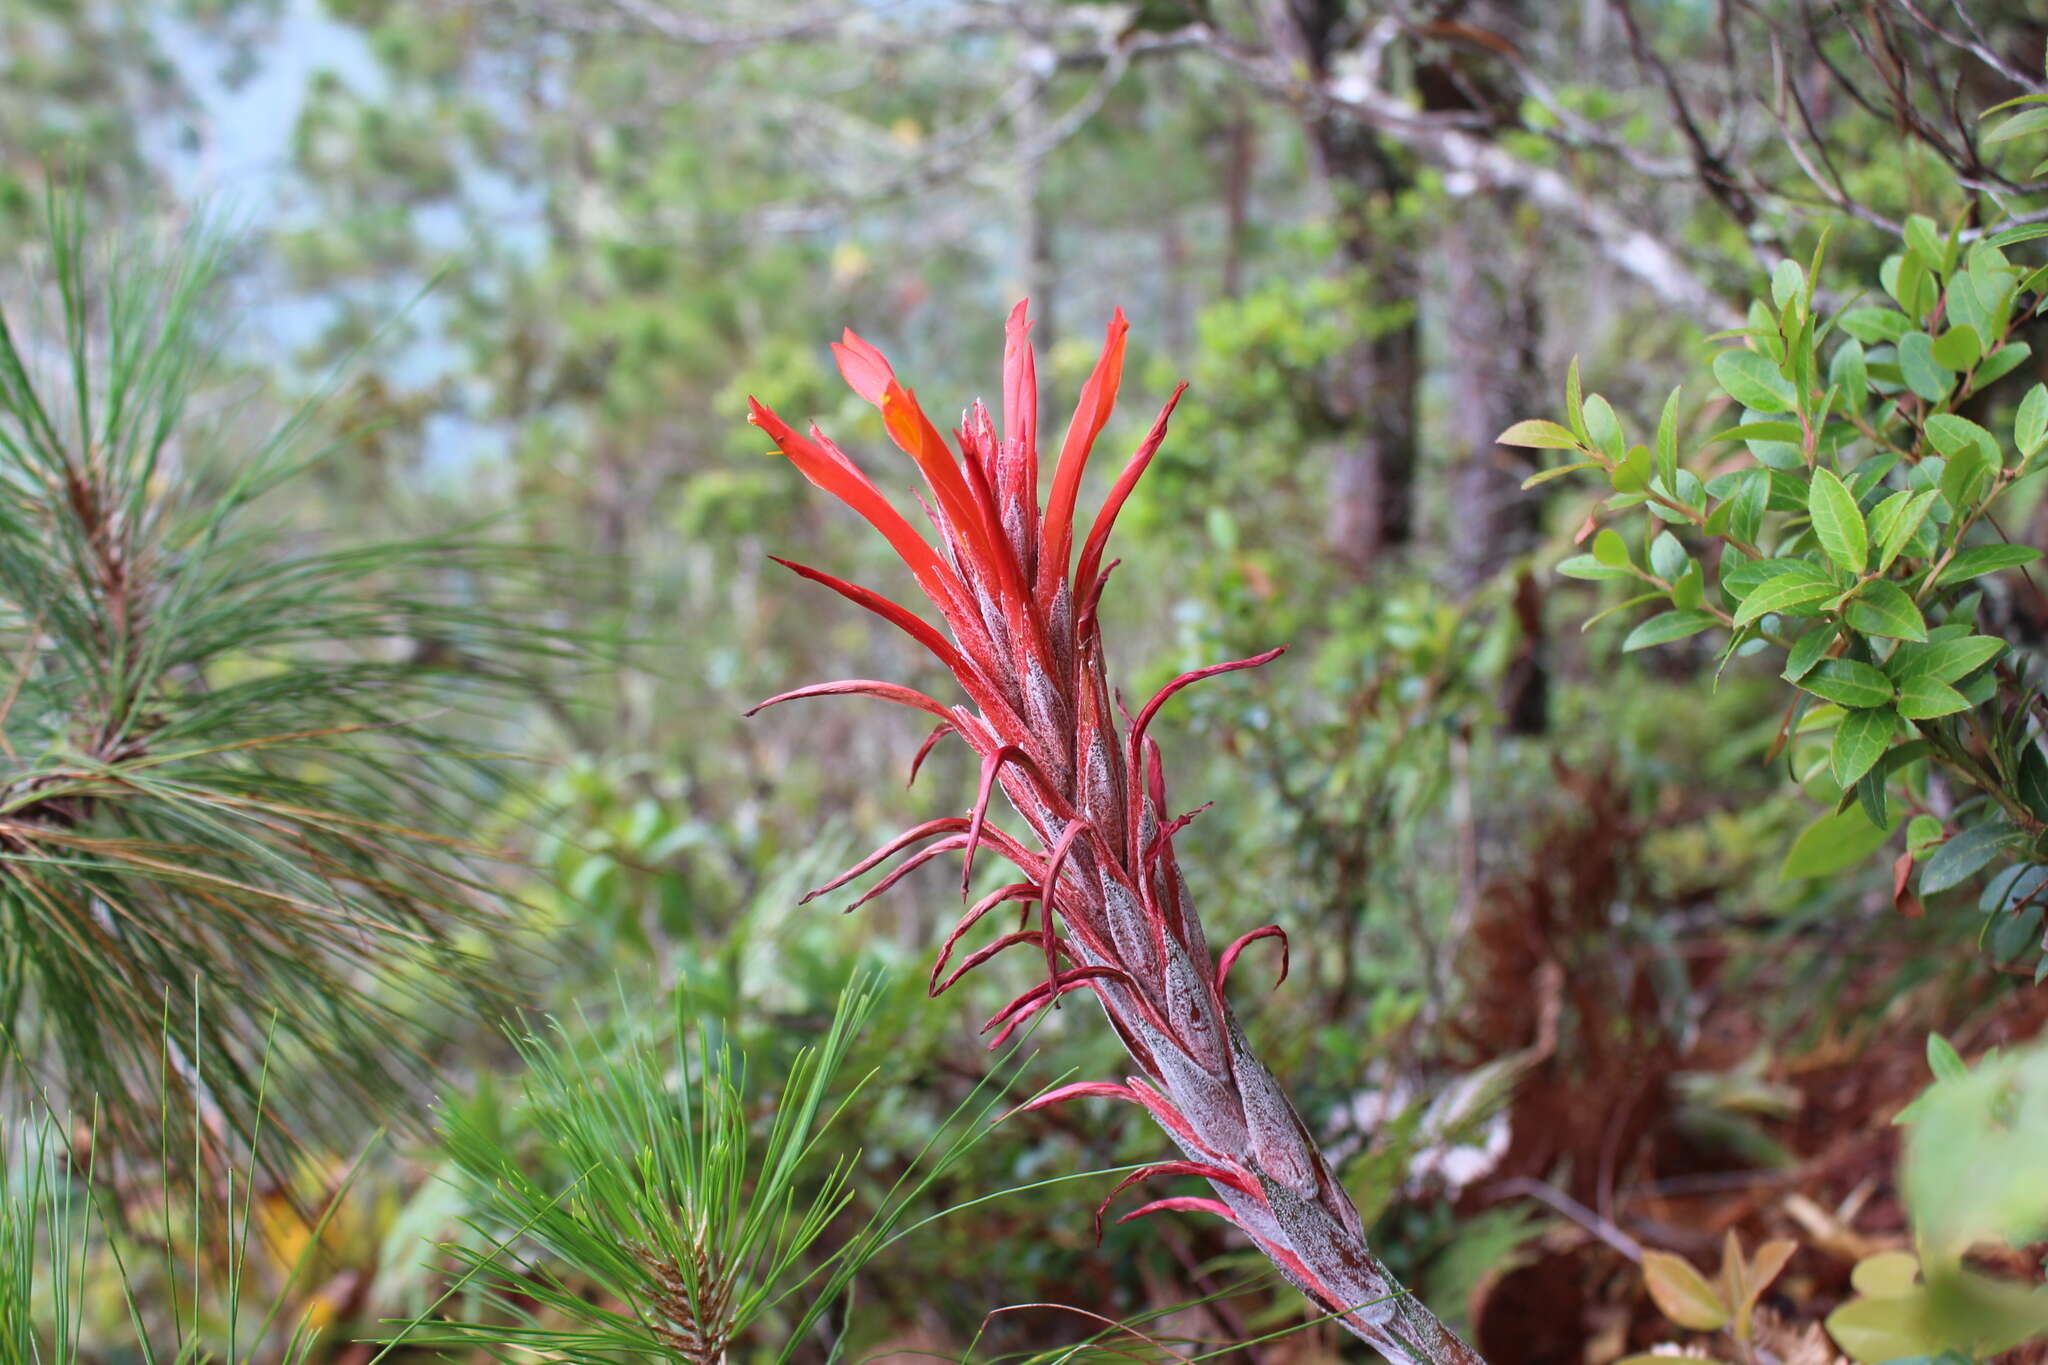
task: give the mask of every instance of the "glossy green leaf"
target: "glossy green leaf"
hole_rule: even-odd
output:
[[[1886,671],[1897,681],[1917,677],[1928,677],[1944,683],[1954,683],[1994,659],[2006,649],[2005,641],[1991,637],[1973,635],[1962,638],[1936,641],[1915,647],[1903,647],[1887,662]]]
[[[1631,652],[1688,637],[1720,625],[1720,620],[1707,611],[1679,609],[1665,612],[1644,621],[1634,628],[1623,641],[1622,652]]]
[[[1912,329],[1912,324],[1903,314],[1886,308],[1862,307],[1848,310],[1840,319],[1841,329],[1867,346],[1893,342]]]
[[[1802,688],[1822,698],[1850,708],[1867,708],[1883,706],[1893,700],[1894,688],[1890,679],[1870,664],[1844,659],[1830,659],[1820,663],[1799,682]]]
[[[2030,564],[2040,558],[2040,551],[2028,546],[1994,544],[1973,547],[1960,551],[1941,572],[1937,581],[1942,586],[1965,581],[1990,573]]]
[[[1652,573],[1667,580],[1674,580],[1683,572],[1689,557],[1682,543],[1671,532],[1660,532],[1653,540],[1648,554]]]
[[[1688,563],[1685,570],[1672,586],[1670,597],[1674,606],[1681,608],[1699,608],[1704,600],[1703,566],[1696,560]]]
[[[1853,784],[1874,766],[1884,753],[1896,733],[1897,719],[1890,708],[1879,707],[1847,712],[1837,727],[1830,754],[1830,766],[1837,783],[1845,788]]]
[[[2048,385],[2037,383],[2029,389],[2016,410],[2014,428],[2014,444],[2022,456],[2030,456],[2038,452],[2048,441]]]
[[[1908,247],[1927,268],[1935,270],[1946,270],[1950,263],[1947,244],[1933,220],[1927,216],[1915,214],[1908,217],[1904,225],[1904,239]]]
[[[1860,807],[1851,805],[1848,809],[1821,817],[1800,833],[1789,850],[1780,868],[1780,879],[1789,880],[1831,876],[1864,863],[1889,837],[1891,827],[1874,825]]]
[[[1922,895],[1939,894],[1960,885],[1976,874],[2001,852],[2018,847],[2025,838],[2002,820],[1989,820],[1964,829],[1939,846],[1929,858],[1921,873],[1919,888]]]
[[[1803,574],[1783,574],[1765,581],[1743,598],[1733,614],[1734,625],[1746,625],[1770,613],[1798,613],[1813,614],[1815,604],[1838,593],[1838,586],[1824,578]]]
[[[1860,1365],[1873,1365],[1918,1356],[1938,1356],[1947,1342],[1933,1323],[1925,1291],[1894,1297],[1853,1299],[1834,1310],[1824,1322],[1837,1347]]]
[[[1965,449],[1975,449],[1989,466],[1996,467],[2002,463],[1998,442],[1989,431],[1975,422],[1952,413],[1936,413],[1925,419],[1924,428],[1935,449],[1945,456],[1953,456]]]
[[[1712,367],[1717,381],[1726,393],[1748,408],[1767,413],[1783,413],[1793,411],[1795,406],[1795,389],[1769,358],[1758,352],[1744,349],[1721,351],[1715,356]]]
[[[1898,359],[1902,376],[1908,388],[1929,403],[1944,401],[1953,387],[1955,376],[1934,359],[1932,339],[1924,333],[1915,331],[1902,336],[1897,343]]]
[[[1990,924],[1989,945],[1993,960],[2001,964],[2009,964],[2029,950],[2040,945],[2044,908],[2038,900],[2003,913]]]
[[[1523,480],[1520,486],[1524,491],[1540,486],[1558,478],[1582,471],[1599,467],[1599,461],[1585,460],[1540,471]]]
[[[1632,574],[1624,567],[1616,567],[1602,562],[1589,553],[1569,557],[1557,564],[1556,569],[1563,576],[1580,580],[1599,581],[1633,578]]]
[[[1592,546],[1592,556],[1601,563],[1613,568],[1627,568],[1631,561],[1626,543],[1617,531],[1606,527],[1595,536]]]
[[[1867,529],[1855,500],[1838,476],[1824,468],[1815,470],[1809,495],[1808,506],[1816,538],[1829,557],[1846,573],[1861,574],[1866,567],[1868,556]]]
[[[1869,519],[1869,530],[1877,551],[1876,568],[1880,571],[1887,569],[1910,542],[1926,519],[1938,498],[1938,491],[1931,489],[1917,491],[1901,489],[1889,496],[1872,510]]]
[[[1967,324],[1958,324],[1946,330],[1940,337],[1935,339],[1929,353],[1937,365],[1953,371],[1964,372],[1975,366],[1983,354],[1981,341],[1975,329]]]
[[[1924,641],[1927,637],[1927,627],[1921,613],[1910,597],[1896,584],[1886,580],[1874,580],[1864,584],[1846,605],[1843,620],[1853,629],[1866,635],[1913,641]]]
[[[1796,683],[1806,675],[1821,659],[1837,637],[1838,632],[1832,626],[1822,625],[1799,637],[1793,644],[1788,654],[1787,662],[1781,676],[1787,681]]]
[[[1986,240],[2001,248],[2048,236],[2048,223],[2033,223],[2020,225],[1997,233]]]
[[[1940,481],[1939,490],[1953,512],[1963,514],[1976,507],[1991,487],[1993,466],[1974,445],[1959,450],[1948,457]]]
[[[1529,419],[1514,423],[1496,438],[1496,444],[1516,447],[1573,450],[1581,448],[1581,443],[1574,433],[1555,422],[1537,419]]]
[[[2048,757],[2036,742],[2029,739],[2022,742],[2017,785],[2019,798],[2038,819],[2048,820]]]
[[[1678,466],[1677,433],[1680,410],[1680,388],[1674,388],[1669,395],[1661,413],[1654,441],[1654,450],[1656,470],[1666,489],[1676,489]]]
[[[1973,387],[1981,390],[2018,367],[2031,357],[2032,349],[2030,343],[2009,342],[1980,361],[1973,375]]]
[[[1846,339],[1838,346],[1830,364],[1828,373],[1830,385],[1837,390],[1841,400],[1841,410],[1850,414],[1860,413],[1866,403],[1869,384],[1867,361],[1862,343],[1853,337]]]
[[[1641,493],[1647,489],[1653,471],[1650,453],[1643,445],[1635,445],[1628,448],[1620,462],[1615,465],[1610,474],[1612,485],[1617,492],[1630,494]]]
[[[2031,108],[2004,119],[1984,134],[1982,141],[1984,145],[1989,146],[2022,136],[2048,131],[2048,109]]]
[[[1626,443],[1622,428],[1611,405],[1602,395],[1595,394],[1586,396],[1583,405],[1583,417],[1592,447],[1605,454],[1611,461],[1618,462],[1624,457]]]
[[[1930,1071],[1936,1082],[1957,1079],[1967,1074],[1967,1066],[1953,1045],[1941,1033],[1930,1033],[1927,1037],[1925,1051]],[[1905,1275],[1901,1284],[1897,1275],[1888,1274],[1882,1283],[1858,1281],[1856,1285],[1860,1292],[1876,1295],[1887,1293],[1905,1293],[1912,1285],[1913,1275]],[[1917,1261],[1914,1262],[1914,1274],[1917,1274]]]
[[[1781,309],[1803,296],[1805,284],[1804,272],[1797,262],[1788,257],[1778,261],[1771,273],[1771,291],[1773,303]]]
[[[1781,420],[1760,420],[1745,422],[1713,433],[1706,439],[1710,442],[1733,440],[1761,443],[1787,443],[1795,446],[1804,439],[1804,433],[1796,422]]]
[[[1899,684],[1897,708],[1900,715],[1909,720],[1933,719],[1968,709],[1968,700],[1951,685],[1925,676],[1906,679]]]

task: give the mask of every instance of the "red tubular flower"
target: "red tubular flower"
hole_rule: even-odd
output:
[[[1038,1011],[1082,989],[1096,997],[1139,1072],[1125,1083],[1066,1086],[1027,1108],[1081,1095],[1112,1095],[1144,1106],[1184,1155],[1138,1175],[1206,1178],[1216,1198],[1162,1198],[1125,1217],[1163,1210],[1213,1211],[1243,1230],[1293,1283],[1393,1361],[1470,1362],[1479,1358],[1394,1281],[1368,1247],[1360,1218],[1277,1082],[1252,1053],[1223,995],[1223,981],[1240,950],[1266,936],[1286,940],[1277,925],[1255,929],[1212,958],[1172,847],[1188,816],[1169,816],[1158,746],[1145,733],[1164,702],[1190,682],[1268,662],[1279,650],[1190,672],[1168,684],[1122,730],[1107,678],[1097,605],[1110,568],[1101,558],[1117,515],[1161,443],[1184,385],[1176,387],[1074,551],[1078,493],[1091,448],[1111,415],[1121,379],[1127,323],[1119,310],[1062,441],[1045,506],[1039,507],[1035,377],[1025,304],[1007,322],[1001,432],[978,401],[954,434],[958,456],[878,351],[849,331],[833,349],[848,385],[880,409],[890,438],[919,466],[936,547],[815,426],[806,438],[757,402],[750,415],[809,480],[858,512],[891,543],[944,623],[946,632],[884,595],[799,564],[787,566],[897,626],[933,654],[958,681],[968,703],[949,705],[896,683],[859,679],[801,687],[754,709],[801,697],[858,693],[925,711],[939,722],[933,738],[957,734],[982,760],[976,801],[965,817],[931,821],[890,842],[820,892],[903,855],[877,892],[913,867],[955,850],[970,864],[980,847],[1014,864],[1023,877],[970,907],[950,933],[931,978],[935,996],[967,970],[1014,946],[1042,953],[1046,977],[989,1020],[997,1044]],[[964,935],[988,913],[1021,902],[1025,920],[942,974]],[[988,821],[987,808],[998,786],[1033,835],[1027,846]]]

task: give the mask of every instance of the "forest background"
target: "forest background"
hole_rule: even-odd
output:
[[[2048,23],[2031,4],[1238,0],[774,0],[734,6],[673,0],[0,0],[0,285],[18,341],[64,271],[66,212],[86,245],[209,237],[218,279],[193,311],[218,357],[190,402],[191,450],[158,474],[261,457],[261,432],[296,419],[319,454],[266,486],[260,517],[294,554],[412,542],[426,554],[364,563],[361,581],[438,611],[221,647],[218,677],[259,668],[272,647],[411,670],[380,717],[433,732],[433,752],[382,756],[407,822],[464,842],[459,943],[496,981],[487,1000],[434,991],[431,956],[350,965],[392,1033],[341,1026],[218,943],[106,987],[151,1037],[132,1057],[84,1057],[75,1033],[105,1002],[62,1000],[8,948],[24,1039],[8,1098],[16,1185],[50,1158],[28,1133],[59,1109],[67,1157],[113,1204],[79,1246],[81,1358],[128,1359],[136,1338],[274,1355],[284,1336],[227,1307],[229,1278],[274,1297],[311,1358],[358,1361],[409,1318],[560,1310],[543,1295],[479,1304],[460,1270],[498,1242],[547,1263],[477,1181],[481,1151],[561,1176],[533,1034],[606,1055],[637,1034],[708,1033],[750,1057],[741,1124],[768,1125],[798,1050],[822,1038],[856,969],[879,983],[842,1062],[864,1085],[831,1129],[853,1205],[868,1208],[999,1079],[1015,1102],[1066,1076],[1120,1075],[1115,1037],[1054,1012],[1010,1073],[972,1043],[973,1025],[1033,978],[1006,958],[929,1004],[925,965],[958,892],[935,866],[851,915],[799,896],[908,822],[962,810],[976,768],[945,745],[902,787],[921,727],[856,699],[744,716],[761,699],[813,678],[915,675],[910,650],[768,556],[888,583],[884,557],[745,421],[747,397],[824,425],[893,493],[910,480],[825,350],[848,324],[885,349],[937,418],[995,392],[1006,312],[1029,296],[1050,425],[1081,386],[1114,306],[1133,320],[1124,406],[1103,440],[1128,450],[1179,379],[1192,383],[1152,470],[1124,513],[1104,625],[1129,692],[1285,642],[1277,663],[1185,693],[1155,728],[1183,802],[1214,801],[1180,843],[1213,935],[1279,923],[1293,942],[1283,985],[1255,950],[1235,979],[1239,1008],[1405,1281],[1493,1362],[1607,1361],[1718,1327],[1658,1252],[1712,1271],[1725,1246],[1790,1245],[1714,1351],[1771,1360],[1989,1353],[1988,1340],[1860,1348],[1819,1324],[1884,1278],[1857,1266],[1916,1245],[1895,1118],[1948,1059],[2022,1047],[2042,1028],[2040,865],[1983,859],[1906,887],[1973,809],[1937,775],[1873,809],[1822,742],[1803,754],[1778,667],[1705,628],[1642,633],[1595,532],[1621,520],[1543,450],[1498,439],[1591,393],[1646,444],[1675,385],[1687,447],[1744,418],[1710,340],[1801,293],[1816,312],[1893,296],[1920,219],[1959,255],[1993,231],[2048,221],[2036,125],[1994,136],[1987,110],[2043,90]],[[1359,1352],[1219,1225],[1175,1212],[1094,1235],[1093,1204],[1159,1144],[1139,1119],[1105,1106],[1012,1116],[912,1195],[905,1224],[968,1203],[880,1247],[815,1321],[783,1301],[730,1344],[747,1357],[1045,1353],[1092,1339],[1147,1357],[1200,1348],[1278,1362]],[[2030,697],[2048,599],[2017,559],[1968,605]],[[191,1118],[251,1174],[133,1156],[116,1138]],[[2038,339],[1957,409],[2002,434],[2048,363]],[[2039,481],[2015,477],[1996,518],[2003,541],[2048,549]],[[1619,551],[1671,589],[1706,550],[1652,530]],[[9,588],[9,668],[29,679],[39,606]],[[2041,1248],[2016,1234],[1987,1266],[2038,1286]],[[210,1040],[246,1070],[195,1085],[190,1064]],[[2025,277],[2009,338],[2036,337],[2040,280]],[[199,1235],[223,1193],[246,1253]],[[2006,248],[2019,272],[2039,267],[2042,243],[2021,232]],[[1734,440],[1717,469],[1771,461]],[[556,1256],[569,1295],[604,1298]]]

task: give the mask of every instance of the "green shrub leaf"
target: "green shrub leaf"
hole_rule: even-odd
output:
[[[2041,557],[2041,551],[2028,546],[1996,544],[1973,547],[1960,551],[1940,573],[1936,586],[1945,586],[2002,570],[2032,563]]]
[[[1718,618],[1703,610],[1682,609],[1665,612],[1644,621],[1635,627],[1623,641],[1622,652],[1630,652],[1689,637],[1721,624]]]
[[[1574,450],[1582,448],[1579,439],[1568,429],[1555,422],[1537,419],[1530,419],[1514,423],[1496,438],[1496,445],[1549,449]]]
[[[1947,397],[1954,384],[1954,375],[1939,364],[1933,356],[1933,339],[1921,331],[1902,335],[1897,344],[1898,358],[1902,377],[1913,392],[1930,403],[1939,402]]]
[[[1830,659],[1819,664],[1801,680],[1799,685],[1809,692],[1849,708],[1867,708],[1883,706],[1892,701],[1894,693],[1892,681],[1870,664],[1844,659]]]
[[[2014,444],[2022,456],[2031,456],[2048,443],[2048,385],[2037,383],[2029,390],[2020,403],[2015,415]]]
[[[1951,685],[1929,677],[1912,677],[1900,683],[1897,709],[1901,716],[1911,720],[1934,719],[1968,709],[1969,701]]]
[[[1783,614],[1807,607],[1839,592],[1839,586],[1816,573],[1810,574],[1801,573],[1785,574],[1768,579],[1743,598],[1733,617],[1736,626],[1746,625],[1772,612]]]
[[[1860,574],[1864,571],[1868,557],[1867,528],[1855,500],[1841,480],[1830,469],[1816,469],[1809,494],[1808,507],[1816,537],[1825,552],[1845,573]]]
[[[1847,604],[1843,619],[1851,628],[1867,635],[1922,642],[1928,637],[1925,620],[1912,600],[1897,584],[1883,580],[1875,580],[1865,584]]]
[[[1922,895],[1939,894],[1960,885],[1978,872],[2003,850],[2018,846],[2024,838],[2003,820],[1992,820],[1966,828],[1938,847],[1923,868],[1919,888]]]
[[[1759,352],[1743,349],[1733,349],[1716,354],[1712,367],[1717,381],[1728,394],[1746,407],[1765,413],[1784,413],[1794,411],[1796,391],[1771,360]]]
[[[1963,638],[1937,641],[1916,647],[1901,647],[1887,664],[1886,670],[1896,680],[1903,682],[1909,678],[1928,677],[1944,683],[1954,683],[1997,657],[2006,647],[2004,640],[1983,636],[1972,635]]]
[[[1868,772],[1884,753],[1896,731],[1897,718],[1890,708],[1879,707],[1847,712],[1837,727],[1830,758],[1833,774],[1838,784],[1847,788]]]
[[[1789,880],[1831,876],[1858,865],[1881,847],[1891,832],[1891,827],[1874,825],[1859,806],[1853,805],[1845,810],[1823,816],[1801,832],[1789,850],[1780,869],[1780,879]]]

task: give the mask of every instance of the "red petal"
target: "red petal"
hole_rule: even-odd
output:
[[[1117,481],[1098,513],[1083,549],[1075,577],[1077,598],[1085,598],[1090,595],[1096,568],[1121,508],[1165,438],[1169,417],[1188,386],[1183,381],[1175,389]]]
[[[929,623],[890,598],[812,567],[771,555],[770,559],[805,578],[823,585],[897,626],[926,647],[957,677],[965,676],[971,668],[964,656]]]
[[[1245,934],[1229,945],[1220,956],[1217,971],[1217,989],[1222,990],[1233,965],[1244,948],[1259,939],[1271,937],[1279,940],[1282,954],[1280,971],[1275,986],[1285,982],[1289,966],[1289,944],[1284,930],[1276,924],[1269,924]]]
[[[1090,450],[1113,409],[1121,379],[1128,323],[1119,307],[1108,325],[1104,349],[1080,396],[1060,452],[1046,506],[1037,588],[1041,602],[1052,602],[1058,582],[1068,574],[1073,516],[1081,479]]]
[[[1253,1198],[1263,1198],[1263,1191],[1247,1174],[1218,1165],[1180,1160],[1172,1160],[1145,1166],[1129,1173],[1104,1197],[1095,1213],[1094,1228],[1097,1241],[1101,1240],[1103,1216],[1119,1194],[1133,1185],[1159,1176],[1189,1176],[1207,1179],[1226,1185]]]
[[[1196,1212],[1214,1214],[1235,1226],[1239,1226],[1235,1213],[1225,1204],[1213,1198],[1186,1196],[1176,1196],[1153,1201],[1120,1217],[1117,1221],[1119,1225],[1160,1212],[1171,1211]]]
[[[889,386],[896,381],[893,370],[880,351],[862,339],[849,328],[843,332],[843,340],[831,348],[845,382],[867,402],[880,407]]]
[[[910,855],[847,906],[844,913],[850,913],[885,893],[906,876],[936,858],[964,847],[965,835],[954,835],[936,842]]]
[[[1182,689],[1196,682],[1222,674],[1261,666],[1285,652],[1286,646],[1280,646],[1261,654],[1244,659],[1215,664],[1180,675],[1161,689],[1142,709],[1133,725],[1130,740],[1133,767],[1150,722],[1165,702]]]
[[[1035,931],[1026,930],[1005,935],[964,958],[958,967],[941,982],[937,980],[938,964],[934,966],[932,979],[928,984],[928,997],[935,998],[951,988],[967,972],[991,959],[1006,949],[1025,943],[1037,943],[1041,936]]]
[[[932,979],[936,980],[938,973],[944,969],[958,940],[978,921],[996,907],[1010,901],[1037,902],[1039,889],[1035,883],[1021,882],[1011,884],[985,897],[962,915],[942,945],[932,970]]]
[[[1007,1043],[1016,1030],[1045,1008],[1048,1003],[1048,998],[1039,998],[1011,1018],[989,1041],[986,1046],[991,1052]]]
[[[944,817],[923,823],[894,837],[830,881],[806,893],[798,904],[805,904],[857,878],[913,843],[942,834],[958,833],[965,829],[966,821],[959,817]]]
[[[1144,870],[1148,875],[1158,860],[1166,851],[1173,836],[1188,825],[1200,814],[1213,807],[1214,802],[1208,802],[1173,819],[1160,828],[1145,855]]]
[[[1014,580],[1016,574],[1003,572],[1015,564],[1001,535],[997,509],[978,500],[944,438],[919,407],[914,394],[899,384],[891,384],[880,403],[885,425],[893,441],[917,463],[953,533],[964,540],[965,556],[982,566],[993,576]]]
[[[1002,766],[1007,762],[1015,762],[1040,783],[1040,787],[1049,791],[1049,787],[1039,773],[1036,765],[1020,747],[1012,744],[1003,744],[983,757],[975,805],[971,814],[961,888],[963,900],[970,888],[973,862],[977,843],[985,826],[987,809]]]
[[[1097,965],[1074,968],[1049,980],[1038,983],[997,1012],[979,1031],[986,1033],[1009,1020],[1018,1011],[1036,1002],[1043,1004],[1095,980],[1114,979],[1132,986],[1131,978],[1120,969],[1112,966]]]
[[[1054,1088],[1016,1107],[1003,1117],[1041,1109],[1073,1099],[1088,1097],[1105,1097],[1137,1102],[1137,1097],[1126,1085],[1104,1082],[1076,1082]]]
[[[957,588],[957,578],[932,547],[845,455],[799,435],[770,410],[750,398],[750,421],[765,430],[810,482],[848,505],[881,532],[918,579],[927,594],[942,605]]]
[[[1037,394],[1034,356],[1029,341],[1028,300],[1020,300],[1010,315],[1006,327],[1004,361],[1002,422],[1004,439],[1023,453],[1030,478],[1025,492],[1035,506],[1036,496],[1036,444]]]
[[[750,717],[770,707],[790,701],[822,696],[843,695],[866,695],[927,712],[950,724],[953,718],[942,705],[927,695],[899,684],[867,679],[847,679],[812,685],[776,695],[750,708],[744,715]]]
[[[1086,820],[1076,819],[1069,824],[1052,850],[1041,883],[1042,929],[1049,982],[1057,980],[1055,951],[1056,895],[1057,880],[1074,842],[1089,826]]]
[[[939,741],[947,734],[955,732],[955,726],[949,721],[935,727],[920,745],[911,763],[906,787],[913,786],[922,764]]]

